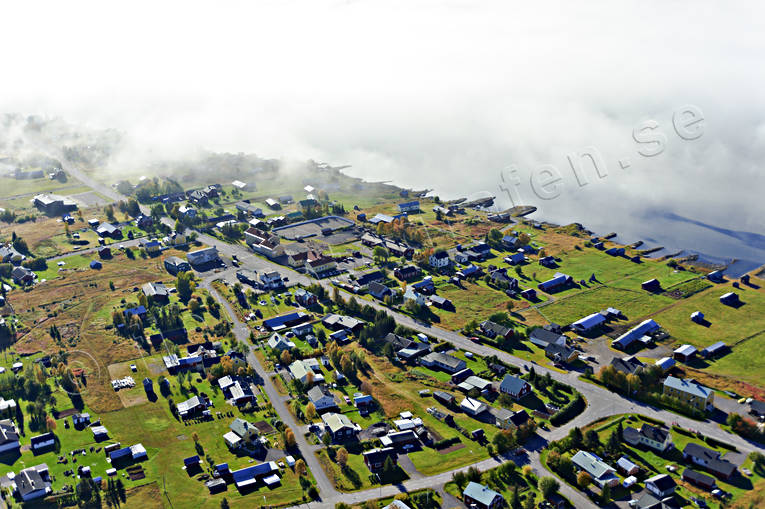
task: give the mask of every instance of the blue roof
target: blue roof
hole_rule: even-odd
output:
[[[116,459],[122,458],[127,456],[131,456],[132,458],[132,453],[130,448],[128,447],[124,447],[126,448],[119,449],[111,452],[109,456],[112,461]]]
[[[373,402],[373,397],[370,395],[364,395],[360,396],[354,397],[354,403],[369,403]]]
[[[232,472],[233,479],[235,483],[238,483],[252,479],[259,476],[267,475],[275,470],[274,466],[270,461],[256,465],[240,469]]]
[[[398,204],[399,208],[407,208],[416,206],[419,207],[420,205],[419,201],[409,201],[411,202],[406,202]]]
[[[102,263],[96,260],[94,260],[90,262],[90,268],[92,268],[97,269],[102,267]]]
[[[278,327],[284,327],[286,323],[303,318],[306,314],[299,312],[293,312],[288,314],[268,319],[263,322],[263,326],[274,329]]]
[[[139,315],[144,314],[147,312],[146,308],[142,305],[132,308],[125,309],[124,314],[129,315]]]
[[[226,463],[222,463],[214,466],[214,469],[218,472],[227,472],[229,469],[229,465]]]
[[[509,392],[513,394],[518,394],[526,384],[527,382],[520,378],[507,374],[503,379],[500,385],[501,390]]]
[[[572,326],[586,330],[593,328],[605,322],[606,320],[604,316],[599,313],[594,313],[572,323]]]
[[[188,457],[183,460],[185,466],[189,466],[199,464],[201,461],[198,455]]]

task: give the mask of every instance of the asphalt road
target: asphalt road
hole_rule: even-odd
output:
[[[733,445],[745,454],[762,448],[740,437],[722,430],[712,421],[697,421],[633,401],[578,378],[578,373],[563,374],[535,364],[535,370],[541,374],[550,373],[552,378],[571,385],[584,395],[588,402],[585,411],[563,427],[546,432],[540,430],[541,444],[561,438],[574,426],[583,426],[592,421],[620,413],[637,412],[659,420],[699,431],[705,435]],[[310,508],[331,508],[338,502],[355,503],[374,498],[395,495],[399,492],[438,487],[450,481],[454,472],[464,470],[467,466],[451,471],[402,483],[354,493],[340,493],[333,486],[314,454],[317,447],[308,443],[303,436],[301,429],[287,408],[285,397],[279,394],[265,371],[253,354],[251,345],[248,360],[264,381],[264,389],[281,420],[295,432],[296,440],[306,462],[316,480],[321,499],[306,505]],[[457,348],[483,356],[495,355],[506,363],[521,366],[529,362],[502,351],[472,342],[459,333],[421,322],[392,310],[374,301],[371,306],[387,311],[398,323],[441,340],[449,341]],[[244,268],[257,271],[275,270],[289,278],[289,284],[310,284],[316,280],[286,267],[257,256],[243,246],[228,244],[208,235],[198,234],[199,241],[217,248],[222,255],[229,258],[236,254]],[[229,313],[233,322],[233,330],[239,340],[249,345],[249,329],[238,320],[229,303],[208,284],[226,275],[220,272],[206,277],[202,283]],[[116,201],[127,199],[112,188],[93,179],[83,172],[65,163],[64,170],[98,192]],[[580,493],[561,482],[561,493],[572,501],[577,508],[597,507]],[[539,476],[549,475],[539,461],[539,449],[530,452],[525,462],[533,467]],[[505,458],[490,458],[472,465],[481,470],[492,468],[501,464]],[[321,280],[322,285],[329,289],[331,284]],[[148,208],[142,205],[142,212],[148,213]],[[162,221],[172,225],[170,220],[166,218]],[[351,294],[340,292],[347,298]],[[525,463],[516,457],[520,464]]]

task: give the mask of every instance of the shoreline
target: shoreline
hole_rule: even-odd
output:
[[[627,247],[640,242],[642,250],[652,251],[644,256],[647,258],[656,259],[664,257],[671,258],[678,258],[695,257],[694,265],[712,270],[720,268],[726,276],[737,278],[746,273],[755,273],[765,269],[765,261],[749,260],[733,256],[725,257],[710,255],[701,251],[690,249],[680,246],[663,245],[653,240],[642,238],[631,240],[625,238],[620,234],[611,230],[602,233],[596,230],[592,230],[585,225],[580,223],[587,230],[600,237],[610,236],[609,240],[621,246]],[[371,184],[384,184],[389,185],[400,191],[416,192],[411,188],[405,187],[393,180],[379,181],[369,181],[364,178],[346,174],[346,170],[353,167],[349,165],[339,167],[339,172],[348,177],[357,179],[364,183]],[[556,226],[562,226],[555,222],[547,221],[541,217],[531,217],[540,210],[535,205],[525,205],[535,209],[518,217],[538,223],[544,223]],[[429,189],[423,196],[438,196],[437,189]],[[505,210],[497,206],[496,201],[491,208],[489,206],[486,210],[498,211]],[[463,200],[467,201],[469,195],[456,198],[451,198],[447,201]]]

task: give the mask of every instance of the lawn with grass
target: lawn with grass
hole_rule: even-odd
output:
[[[735,345],[731,352],[714,360],[708,361],[703,371],[713,374],[725,376],[732,380],[741,381],[762,388],[765,382],[765,359],[762,354],[765,349],[765,331]]]
[[[718,341],[722,341],[735,349],[735,344],[739,341],[761,332],[765,331],[765,315],[761,312],[765,307],[765,287],[754,288],[743,285],[739,288],[734,288],[729,284],[721,284],[707,289],[688,298],[679,301],[674,305],[652,317],[679,342],[692,344],[697,347],[702,348]],[[737,308],[725,305],[719,301],[719,297],[728,292],[736,292],[744,304]],[[700,310],[710,325],[704,326],[691,321],[690,314]]]
[[[660,295],[651,294],[646,292],[605,286],[598,286],[591,289],[587,289],[558,299],[549,305],[538,306],[538,311],[550,321],[560,324],[569,324],[584,317],[610,307],[620,309],[629,321],[635,321],[649,314],[674,303],[673,299]]]
[[[507,302],[512,300],[501,291],[491,288],[481,280],[474,282],[464,282],[464,290],[452,284],[446,284],[437,289],[438,295],[451,300],[455,307],[455,312],[447,311],[433,307],[431,309],[439,318],[438,326],[452,330],[459,330],[467,323],[474,319],[481,321],[487,318],[492,314],[499,311],[506,311]]]

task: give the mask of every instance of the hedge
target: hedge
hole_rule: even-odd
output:
[[[554,426],[559,426],[569,421],[582,412],[586,408],[586,403],[581,394],[577,392],[576,398],[556,413],[550,418],[550,424]]]

